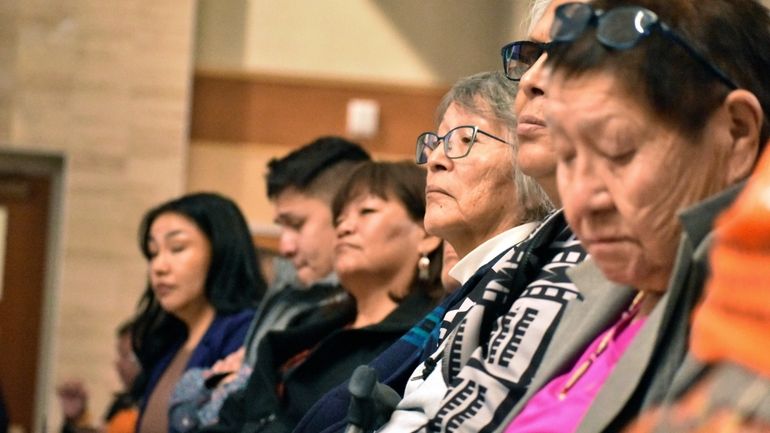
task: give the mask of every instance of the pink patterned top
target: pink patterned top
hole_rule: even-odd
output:
[[[618,322],[597,337],[589,346],[569,371],[553,379],[542,389],[534,395],[521,412],[508,426],[504,433],[571,433],[575,431],[588,410],[598,392],[609,376],[616,364],[644,323],[642,317],[631,322],[623,316]],[[594,355],[596,358],[565,394],[564,390],[567,384],[586,361]],[[616,334],[602,352],[596,357],[597,349],[610,332]]]

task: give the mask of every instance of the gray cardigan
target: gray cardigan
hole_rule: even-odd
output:
[[[700,297],[707,272],[707,255],[713,224],[719,213],[730,205],[742,188],[743,184],[733,187],[680,213],[683,230],[675,264],[668,289],[651,313],[629,348],[623,355],[598,394],[578,428],[577,433],[617,432],[642,410],[662,401],[675,378],[688,350],[690,314]],[[555,377],[567,371],[599,333],[615,322],[636,293],[632,288],[613,283],[606,279],[593,262],[589,260],[571,270],[569,275],[584,297],[584,301],[570,303],[528,391],[496,431],[502,432],[532,397]]]

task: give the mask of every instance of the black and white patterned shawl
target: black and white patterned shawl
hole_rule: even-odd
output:
[[[580,294],[566,275],[566,270],[585,260],[587,255],[567,225],[560,210],[552,214],[526,239],[503,255],[492,268],[492,272],[481,281],[457,307],[445,315],[440,336],[442,349],[426,364],[429,370],[437,357],[441,359],[442,377],[448,391],[443,398],[437,413],[420,431],[439,432],[485,432],[494,430],[505,415],[525,392],[568,302],[580,298]],[[428,377],[425,363],[415,371],[414,377]]]

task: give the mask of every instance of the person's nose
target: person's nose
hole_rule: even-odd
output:
[[[443,138],[436,146],[436,148],[428,154],[427,167],[430,172],[433,172],[445,170],[450,170],[453,165],[453,160],[447,157],[445,151],[445,144]]]
[[[155,275],[163,275],[169,272],[170,267],[166,253],[162,251],[158,251],[150,260],[149,264],[150,268],[150,272]]]
[[[355,223],[354,218],[350,215],[344,215],[339,218],[336,226],[336,230],[337,238],[342,238],[351,234],[352,234],[355,228]]]
[[[545,95],[545,83],[546,73],[544,63],[547,57],[547,53],[543,53],[538,59],[522,76],[519,83],[520,91],[524,92],[527,97],[531,99],[536,97]]]
[[[291,258],[296,255],[297,249],[297,238],[296,234],[285,230],[279,235],[279,252],[283,257],[287,258]]]
[[[599,214],[605,212],[613,207],[612,199],[601,171],[602,169],[592,162],[590,158],[576,158],[568,176],[560,176],[559,181],[565,188],[560,189],[565,208],[570,207],[571,213],[585,216]]]

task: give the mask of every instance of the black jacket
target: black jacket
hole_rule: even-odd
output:
[[[220,423],[202,430],[209,433],[240,432],[259,432],[263,433],[290,432],[308,409],[329,390],[348,379],[357,366],[368,363],[398,339],[431,309],[435,302],[423,294],[415,293],[404,299],[398,307],[380,323],[357,329],[343,328],[355,318],[355,306],[351,304],[328,311],[323,320],[286,330],[267,333],[259,345],[256,366],[243,392],[232,396],[226,401],[220,412]],[[278,371],[286,361],[306,349],[311,351],[300,364],[284,372]],[[277,396],[276,389],[280,382],[283,389],[282,397]]]

